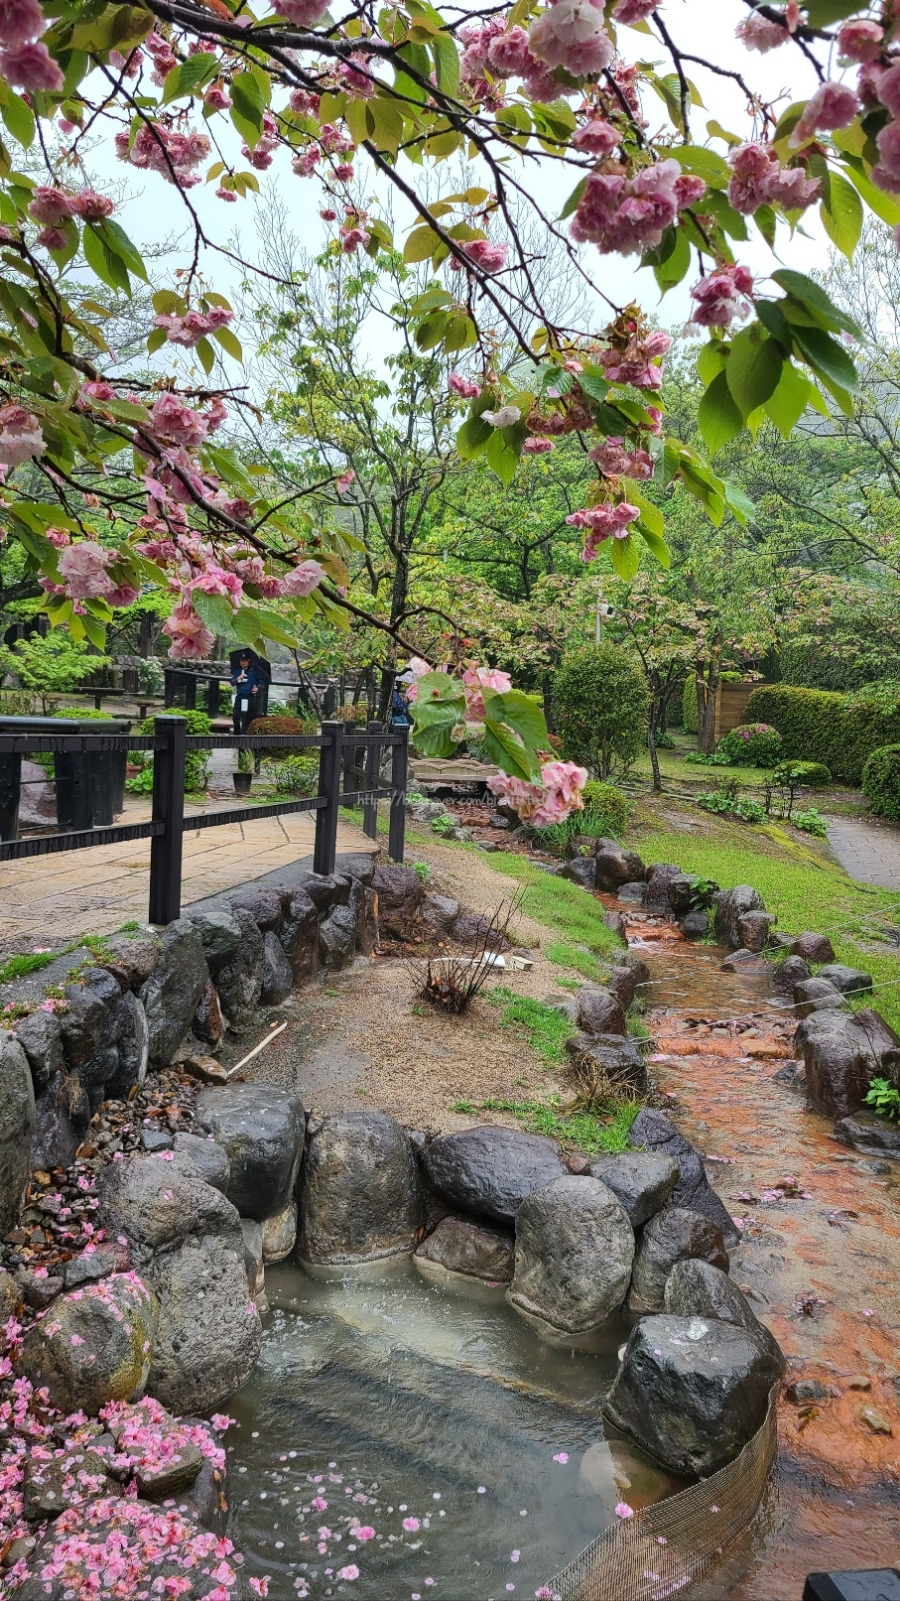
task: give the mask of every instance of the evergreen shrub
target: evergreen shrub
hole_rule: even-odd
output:
[[[800,688],[782,684],[762,687],[754,691],[747,702],[746,715],[775,726],[782,736],[782,759],[818,762],[827,766],[836,781],[859,785],[867,759],[881,747],[900,742],[900,705],[869,697],[864,691],[849,694]]]
[[[598,778],[605,781],[614,772],[625,773],[646,747],[649,695],[641,669],[632,656],[618,644],[606,643],[582,647],[565,658],[553,681],[554,718],[566,758],[587,767]]]
[[[877,748],[869,757],[862,773],[862,788],[873,814],[900,822],[900,743]]]

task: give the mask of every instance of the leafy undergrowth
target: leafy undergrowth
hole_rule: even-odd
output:
[[[638,1100],[610,1100],[602,1111],[594,1112],[583,1111],[561,1112],[558,1096],[551,1096],[547,1101],[490,1099],[477,1105],[467,1102],[456,1102],[452,1111],[469,1114],[485,1111],[503,1112],[514,1116],[530,1132],[548,1136],[578,1149],[588,1156],[626,1151],[629,1146],[629,1131],[642,1106]]]
[[[578,885],[536,869],[525,857],[499,852],[484,857],[491,868],[507,876],[515,878],[523,885],[522,912],[548,929],[600,956],[611,955],[621,950],[620,941],[606,925],[604,907]]]
[[[884,930],[900,927],[900,894],[856,882],[809,847],[792,840],[784,829],[773,825],[749,834],[743,826],[718,818],[701,834],[651,828],[630,841],[647,861],[677,862],[684,870],[715,879],[724,889],[747,883],[758,889],[768,910],[777,914],[779,928],[798,934],[808,930],[829,935],[838,960],[872,973],[875,989],[869,1001],[894,1028],[900,1028],[900,953],[884,943]]]
[[[514,1029],[524,1035],[530,1045],[549,1066],[561,1066],[566,1058],[565,1043],[576,1031],[567,1018],[559,1012],[529,997],[516,994],[501,985],[484,997],[493,1005],[504,1008],[500,1021],[501,1027]]]

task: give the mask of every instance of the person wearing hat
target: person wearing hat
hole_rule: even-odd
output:
[[[256,707],[259,703],[259,689],[264,680],[254,663],[252,653],[247,649],[241,653],[237,664],[231,674],[230,681],[235,690],[235,696],[233,704],[233,726],[234,734],[239,736],[245,733],[248,725],[257,714]]]

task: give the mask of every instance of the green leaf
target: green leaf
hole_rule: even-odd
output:
[[[505,772],[532,782],[540,781],[540,766],[534,754],[518,743],[513,733],[503,724],[486,720],[484,738],[485,755]]]
[[[452,738],[451,731],[457,719],[452,722],[442,722],[429,727],[424,726],[416,712],[415,704],[411,709],[413,715],[415,747],[425,756],[441,759],[451,758],[457,748],[458,742]]]
[[[579,384],[584,393],[598,402],[605,402],[609,391],[609,381],[601,369],[593,368],[586,365],[583,371],[579,376]],[[571,386],[571,380],[567,385],[562,381],[547,380],[555,387],[559,388],[560,393],[565,394]],[[570,375],[566,373],[560,373],[560,380],[570,379]]]
[[[610,554],[613,567],[619,577],[627,581],[634,577],[640,568],[640,558],[639,549],[635,537],[630,534],[624,539],[613,538],[610,542]]]
[[[251,149],[255,146],[262,134],[262,118],[265,102],[260,86],[252,72],[246,71],[234,75],[230,85],[232,104],[230,111],[232,124]]]
[[[215,338],[229,356],[239,362],[243,362],[243,355],[241,343],[229,327],[220,327],[214,331],[213,338]]]
[[[728,388],[744,419],[771,396],[778,385],[784,361],[776,343],[767,338],[759,324],[754,324],[738,333],[732,341],[726,369]]]
[[[842,21],[859,10],[859,5],[850,0],[809,0],[806,8],[809,22],[811,26],[819,28],[828,26],[835,22]]]
[[[515,475],[519,454],[509,437],[515,431],[512,429],[492,430],[485,454],[488,464],[504,486],[509,486]]]
[[[206,337],[202,337],[196,344],[195,351],[207,376],[211,373],[215,364],[215,354],[212,346]]]
[[[189,57],[170,70],[166,77],[163,92],[163,104],[182,96],[190,96],[215,76],[219,65],[217,56],[207,51],[202,51]]]
[[[740,487],[728,480],[723,480],[726,504],[741,525],[745,527],[748,522],[755,520],[756,516],[756,508],[755,504]]]
[[[838,249],[850,260],[861,235],[863,223],[863,206],[858,192],[839,172],[828,171],[824,182],[820,213],[826,232]]]
[[[456,446],[458,453],[463,460],[471,460],[483,455],[494,431],[479,415],[466,420],[456,434]]]
[[[461,714],[465,706],[465,698],[460,682],[447,672],[436,670],[423,675],[418,681],[418,695],[414,704],[419,710],[438,705],[454,708]]]
[[[697,372],[704,385],[708,386],[720,372],[724,371],[728,356],[728,349],[721,340],[711,339],[699,348],[696,360]]]
[[[791,362],[785,362],[777,387],[764,406],[765,413],[778,429],[784,438],[788,438],[810,403],[811,381]]]
[[[0,114],[10,134],[26,149],[30,147],[35,137],[36,127],[35,117],[29,105],[19,95],[7,90],[7,98],[0,103]]]
[[[487,718],[492,724],[500,722],[507,724],[518,733],[527,746],[533,749],[546,749],[549,744],[549,736],[542,710],[529,696],[518,690],[512,690],[504,693],[491,693],[485,690],[483,697]]]
[[[851,394],[858,393],[859,385],[855,366],[846,349],[821,328],[810,328],[794,325],[792,330],[795,341],[808,363],[832,391],[834,385]]]
[[[429,225],[423,225],[415,228],[410,234],[405,242],[403,254],[404,262],[409,264],[424,261],[430,259],[439,242],[439,237]]]
[[[415,340],[418,347],[423,351],[431,349],[440,344],[448,327],[449,319],[448,314],[441,310],[436,310],[425,317],[416,329]]]
[[[666,154],[677,159],[683,171],[702,178],[712,187],[727,188],[732,175],[731,170],[724,158],[711,149],[695,145],[684,145],[667,150]]]
[[[84,228],[82,238],[82,248],[87,264],[100,280],[115,290],[121,290],[130,297],[131,289],[127,269],[119,256],[110,251],[95,224],[87,224]]]
[[[636,489],[629,489],[628,499],[638,508],[641,514],[641,521],[646,529],[652,534],[662,537],[665,525],[663,513],[655,504],[648,500]]]
[[[670,228],[664,237],[658,253],[658,264],[654,264],[654,272],[657,282],[663,293],[677,284],[685,277],[690,267],[691,254],[689,242],[685,233],[681,229]]]
[[[869,208],[883,221],[893,228],[900,224],[900,202],[876,187],[860,164],[858,168],[855,161],[848,157],[844,165],[844,170]]]
[[[459,88],[460,66],[459,50],[455,42],[448,34],[438,34],[432,41],[431,47],[434,58],[438,87],[445,94],[455,98]]]
[[[569,217],[576,209],[582,198],[587,184],[587,177],[583,177],[577,184],[569,196],[557,220],[562,221]]]
[[[730,392],[726,371],[717,376],[701,398],[698,411],[698,421],[701,432],[712,454],[736,436],[743,426],[743,417]]]
[[[786,352],[790,350],[792,336],[791,329],[780,303],[773,301],[758,300],[756,304],[757,318],[767,330],[769,334],[781,344]]]
[[[122,261],[131,273],[145,281],[149,281],[142,257],[126,233],[114,220],[107,218],[97,225],[99,233],[108,250]]]
[[[223,596],[209,595],[195,588],[191,594],[191,601],[194,609],[208,628],[216,635],[231,636],[235,613],[232,604]]]
[[[860,340],[863,336],[860,326],[836,305],[821,286],[802,274],[789,269],[779,269],[771,274],[773,280],[790,295],[803,304],[820,326],[832,331],[846,331]]]
[[[671,553],[666,541],[655,533],[647,529],[642,519],[635,525],[638,531],[652,553],[664,568],[668,570],[671,564]]]

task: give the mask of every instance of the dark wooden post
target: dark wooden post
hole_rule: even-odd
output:
[[[323,744],[320,749],[318,793],[326,798],[326,804],[317,810],[314,855],[314,872],[328,876],[334,871],[342,763],[343,723],[339,721],[324,721],[322,725]]]
[[[356,726],[355,719],[344,723],[344,737],[342,757],[343,777],[343,792],[345,804],[351,806],[355,805],[355,795],[360,786],[358,782],[355,767],[357,751],[354,741]]]
[[[398,742],[392,746],[391,783],[394,793],[391,798],[388,854],[391,860],[400,863],[404,860],[406,792],[408,768],[408,728],[396,725],[393,730]]]
[[[163,824],[163,831],[151,838],[149,923],[164,925],[178,919],[181,911],[186,722],[182,717],[163,717],[154,718],[154,734],[165,739],[166,745],[154,753],[152,820]]]
[[[185,699],[185,709],[191,710],[196,708],[197,685],[198,681],[197,675],[193,673],[184,673],[182,677]]]
[[[366,749],[365,778],[365,789],[369,791],[378,787],[380,779],[380,758],[382,745],[373,741]],[[377,799],[367,799],[363,805],[363,828],[366,835],[373,839],[377,839]],[[368,735],[375,735],[382,732],[381,723],[370,720],[365,727]]]
[[[220,680],[214,676],[207,681],[207,714],[211,719],[219,716],[220,710]]]

